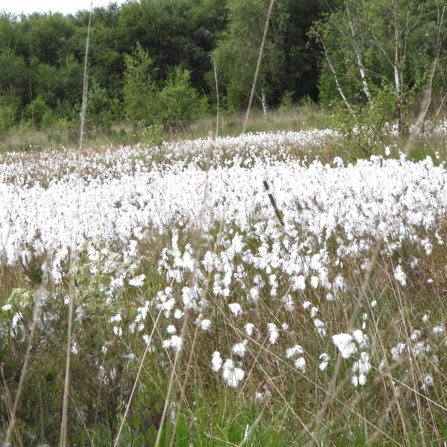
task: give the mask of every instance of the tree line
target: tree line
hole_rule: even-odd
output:
[[[135,125],[185,126],[189,122],[216,109],[217,99],[225,110],[238,111],[247,106],[270,1],[266,0],[141,0],[92,9],[88,65],[88,118],[90,125],[107,129],[113,122],[125,120]],[[442,98],[447,90],[447,79],[444,4],[436,0],[276,0],[273,7],[261,66],[255,92],[255,102],[260,108],[263,98],[270,108],[283,103],[292,104],[307,96],[325,107],[337,108],[355,122],[388,119],[390,114],[397,117],[402,134],[409,127],[406,115],[429,81],[433,93]],[[53,13],[35,13],[28,15],[16,15],[3,11],[0,15],[0,135],[17,126],[44,128],[72,126],[78,122],[82,96],[83,72],[89,11],[84,10],[72,15]]]

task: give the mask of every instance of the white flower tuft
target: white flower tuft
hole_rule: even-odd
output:
[[[209,331],[211,328],[211,321],[209,319],[205,319],[200,322],[201,328],[204,331]]]
[[[300,357],[295,362],[295,367],[299,370],[304,374],[306,371],[306,361],[304,358]]]
[[[136,287],[140,287],[144,285],[144,281],[146,277],[143,273],[142,275],[141,275],[130,280],[129,281],[129,285]]]
[[[231,359],[227,359],[223,365],[223,370],[222,375],[225,382],[231,387],[237,387],[240,381],[242,381],[245,375],[244,371],[241,369],[236,367]]]
[[[279,336],[279,332],[277,326],[273,323],[269,323],[267,324],[269,335],[269,340],[271,344],[275,344]]]
[[[335,345],[339,350],[343,358],[347,359],[353,354],[358,351],[353,341],[353,338],[350,334],[341,333],[336,335],[332,336],[332,340]]]
[[[244,357],[247,349],[246,346],[248,342],[249,341],[245,340],[243,342],[235,344],[232,348],[232,352],[236,355],[241,356],[239,357]]]
[[[286,350],[286,358],[290,358],[295,355],[300,355],[304,353],[304,352],[303,348],[299,345],[295,345],[295,346]]]
[[[406,279],[407,277],[405,273],[400,265],[399,265],[395,268],[394,273],[394,277],[398,283],[399,282],[402,286],[406,286]]]
[[[211,360],[212,366],[212,370],[215,372],[219,371],[222,366],[222,360],[218,351],[214,351],[212,355],[212,362]]]
[[[254,328],[255,328],[254,324],[250,323],[248,323],[244,326],[245,332],[246,330],[247,335],[251,337],[253,334]]]
[[[241,308],[240,304],[236,303],[229,303],[228,306],[230,310],[233,314],[235,317],[239,316],[243,314],[242,308]]]

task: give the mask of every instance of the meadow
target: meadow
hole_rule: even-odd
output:
[[[73,305],[67,444],[72,445],[117,446],[170,445],[183,446],[336,445],[445,446],[447,441],[447,344],[445,323],[447,314],[447,124],[445,120],[417,141],[409,154],[393,126],[387,127],[373,155],[355,159],[338,133],[330,129],[267,132],[166,142],[155,147],[147,144],[7,153],[0,154],[0,444],[9,436],[10,445],[57,445],[60,438],[70,301]]]

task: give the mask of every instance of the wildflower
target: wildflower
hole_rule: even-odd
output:
[[[144,279],[147,277],[143,274],[139,276],[134,278],[129,281],[129,285],[136,287],[140,287],[144,285]]]
[[[211,364],[212,362],[212,370],[215,372],[219,371],[222,365],[222,360],[218,351],[214,351],[212,355],[212,359]]]
[[[229,303],[228,306],[235,317],[242,315],[243,312],[241,307],[240,304],[236,303]]]
[[[339,290],[343,292],[346,292],[347,290],[347,286],[346,282],[342,276],[340,275],[338,275],[334,280],[334,287]]]
[[[252,287],[250,290],[248,297],[249,296],[251,300],[251,301],[255,303],[258,302],[260,295],[259,289],[256,287]]]
[[[171,325],[170,324],[167,328],[167,330],[168,334],[172,334],[171,335],[176,333],[177,330],[176,330],[175,326]]]
[[[306,286],[305,281],[305,277],[302,275],[298,275],[300,276],[295,276],[291,277],[292,285],[292,290],[294,291],[301,290],[305,290]]]
[[[304,374],[306,371],[306,361],[304,358],[300,357],[295,362],[295,367],[299,370]]]
[[[299,345],[295,345],[295,346],[286,350],[286,358],[290,358],[295,355],[300,355],[304,353],[304,352],[303,348]]]
[[[162,344],[163,348],[167,349],[171,347],[176,351],[178,352],[179,351],[182,349],[182,338],[178,336],[174,335],[170,338],[172,339],[164,340]]]
[[[410,266],[412,269],[416,269],[418,265],[418,259],[414,257],[413,256],[410,262]]]
[[[434,386],[434,382],[433,378],[430,374],[426,373],[428,374],[424,374],[423,379],[423,383],[421,387],[421,388],[424,392],[427,388],[427,387],[431,387]]]
[[[263,385],[264,391],[265,392],[256,392],[255,395],[255,399],[258,403],[262,403],[267,399],[271,398],[271,393],[267,386],[268,385]]]
[[[200,324],[203,331],[209,331],[211,328],[211,321],[209,319],[205,319],[201,321]]]
[[[142,337],[142,338],[147,346],[148,346],[147,351],[150,352],[154,352],[155,350],[154,346],[153,345],[153,341],[151,337],[145,334]]]
[[[271,344],[275,344],[279,336],[279,332],[276,325],[273,323],[269,323],[267,324],[269,335],[269,340]]]
[[[347,359],[358,350],[353,342],[353,337],[348,334],[343,333],[332,336],[333,342],[339,350],[343,358]]]
[[[245,375],[244,371],[241,369],[236,367],[231,359],[227,359],[223,365],[222,370],[223,370],[222,374],[223,378],[228,385],[232,387],[237,387],[240,381],[242,381]]]
[[[366,375],[364,374],[359,374],[358,383],[360,386],[364,386],[366,384],[367,380]]]
[[[236,355],[241,356],[239,357],[244,357],[246,352],[246,346],[248,342],[249,341],[245,340],[243,342],[236,344],[232,347],[232,352]]]
[[[354,330],[353,332],[353,336],[355,340],[359,345],[361,349],[364,349],[368,347],[369,345],[369,337],[360,330]]]
[[[181,319],[183,315],[183,313],[180,309],[176,309],[174,313],[174,318],[177,319]]]
[[[255,327],[254,324],[250,323],[248,323],[244,326],[245,332],[246,330],[247,335],[251,337],[253,333]]]
[[[295,306],[293,300],[293,299],[289,293],[288,295],[284,296],[281,300],[284,304],[284,306],[285,310],[291,312],[293,311]]]
[[[398,343],[398,345],[397,345],[391,349],[391,353],[392,359],[396,361],[400,359],[401,356],[406,349],[406,345],[402,343]]]
[[[319,360],[323,361],[320,363],[319,368],[321,371],[324,371],[327,367],[329,363],[330,359],[330,357],[325,353],[324,353],[319,356]]]
[[[399,282],[402,286],[406,286],[406,275],[400,265],[399,265],[395,268],[394,273],[394,277],[398,283]]]
[[[417,330],[414,330],[411,336],[410,335],[410,340],[413,341],[414,341],[418,340],[421,334],[421,331]]]
[[[324,337],[326,334],[325,323],[318,319],[315,319],[314,322],[315,327],[317,328],[317,332]]]
[[[360,355],[360,359],[358,361],[354,362],[352,369],[353,372],[357,372],[357,371],[361,374],[368,374],[371,370],[371,365],[369,361],[370,358],[368,353],[364,352],[363,351]]]
[[[433,333],[433,334],[437,335],[442,334],[445,330],[445,328],[443,324],[433,327],[432,331]]]

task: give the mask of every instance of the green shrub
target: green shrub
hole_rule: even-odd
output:
[[[88,94],[87,109],[86,120],[87,118],[87,124],[94,127],[101,127],[104,129],[109,129],[112,124],[111,100],[110,99],[106,89],[101,87],[97,82],[93,82]]]
[[[39,97],[34,100],[28,105],[26,106],[25,111],[25,117],[29,120],[35,125],[40,128],[42,124],[45,116],[45,122],[48,123],[49,119],[49,115],[52,115],[52,111],[49,105],[47,105],[45,101],[40,97]]]
[[[343,101],[334,102],[332,120],[332,126],[343,138],[343,146],[350,151],[354,157],[363,156],[368,156],[373,154],[378,145],[386,134],[384,127],[387,123],[390,124],[395,121],[397,108],[395,91],[393,87],[389,85],[375,90],[375,98],[374,103],[368,103],[351,105],[351,109],[348,109]]]
[[[280,110],[285,111],[289,111],[293,109],[294,105],[293,96],[293,92],[291,91],[285,91],[284,94],[281,99]]]
[[[156,99],[159,104],[160,113],[158,120],[163,124],[172,127],[179,127],[183,128],[188,124],[195,119],[196,115],[200,109],[200,105],[198,95],[195,89],[191,86],[190,79],[190,72],[177,67],[171,74],[168,79],[164,88],[156,95]]]
[[[14,127],[17,123],[19,115],[20,101],[14,89],[9,89],[6,93],[0,96],[0,134],[5,132],[9,130]]]
[[[146,127],[154,123],[154,112],[156,116],[156,87],[152,79],[151,73],[153,61],[145,50],[138,44],[134,51],[131,55],[125,55],[125,64],[126,68],[124,78],[125,78],[124,91],[124,109],[126,118],[133,124],[139,124]]]
[[[153,125],[159,125],[184,128],[189,123],[194,120],[201,107],[197,92],[190,84],[190,71],[177,67],[172,71],[165,82],[157,85],[152,77],[152,67],[153,62],[146,51],[138,44],[132,55],[125,55],[126,73],[125,71],[124,103],[125,117],[133,124],[146,128]]]

